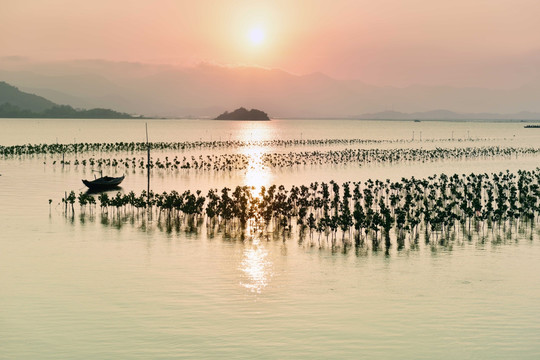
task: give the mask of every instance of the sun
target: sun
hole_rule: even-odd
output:
[[[254,27],[249,30],[248,34],[248,38],[250,43],[255,46],[261,45],[264,42],[265,38],[265,33],[263,29],[259,27]]]

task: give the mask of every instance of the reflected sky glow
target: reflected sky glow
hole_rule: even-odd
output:
[[[269,259],[267,249],[261,244],[259,239],[254,239],[252,245],[244,250],[243,257],[240,269],[243,273],[243,278],[240,284],[251,292],[260,294],[269,283],[273,275],[272,268],[272,263]]]

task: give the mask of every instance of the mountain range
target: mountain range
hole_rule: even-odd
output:
[[[422,112],[406,113],[392,111],[386,111],[375,113],[368,113],[357,116],[355,118],[368,120],[459,120],[463,121],[468,120],[522,120],[527,121],[540,120],[540,113],[534,112],[528,112],[524,111],[516,113],[505,114],[489,113],[458,113],[446,110],[434,110]]]
[[[540,119],[540,79],[533,79],[529,84],[513,89],[462,88],[446,86],[434,86],[382,87],[366,84],[357,80],[338,80],[319,73],[304,75],[295,75],[282,70],[253,67],[230,67],[203,63],[193,67],[93,60],[54,62],[33,62],[26,59],[9,57],[0,59],[0,79],[18,87],[22,90],[47,98],[52,102],[66,104],[80,108],[110,108],[127,113],[163,117],[214,117],[225,110],[242,106],[252,108],[262,109],[274,118],[341,118],[436,119]]]
[[[89,119],[98,118],[117,119],[132,118],[132,116],[126,113],[121,113],[113,110],[101,108],[94,108],[89,110],[83,109],[75,109],[69,105],[59,105],[38,95],[26,93],[11,85],[0,80],[0,118],[84,118]]]

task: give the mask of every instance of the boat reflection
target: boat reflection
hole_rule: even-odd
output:
[[[118,192],[122,192],[123,194],[123,188],[119,186],[115,186],[104,190],[100,189],[87,189],[85,193],[89,195],[101,194],[102,193],[115,194]]]

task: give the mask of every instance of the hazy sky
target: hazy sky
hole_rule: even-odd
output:
[[[510,87],[522,85],[540,75],[540,0],[283,0],[261,1],[251,0],[195,1],[165,0],[0,0],[0,56],[23,56],[35,59],[62,60],[87,58],[192,65],[202,61],[227,65],[255,65],[281,69],[298,74],[321,72],[337,78],[356,79],[380,85],[441,84],[495,87]]]

